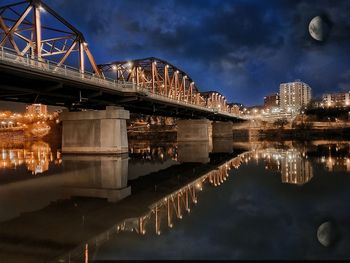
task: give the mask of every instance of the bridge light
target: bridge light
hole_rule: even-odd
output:
[[[88,44],[87,42],[83,42],[83,44],[85,47],[89,45]]]
[[[46,12],[46,11],[43,6],[39,5],[38,8],[40,12]]]
[[[128,62],[127,65],[128,67],[132,67],[133,63],[132,65],[132,62]]]
[[[166,68],[169,68],[169,65],[166,65]]]
[[[155,64],[153,65],[157,65],[157,62],[156,61],[152,62]]]
[[[113,65],[112,68],[113,70],[117,70],[117,66],[115,65]]]
[[[191,85],[194,85],[196,83],[193,81],[192,80]]]
[[[187,79],[187,75],[186,76],[185,74],[184,79]]]
[[[178,69],[175,73],[178,74],[179,74],[179,73]]]

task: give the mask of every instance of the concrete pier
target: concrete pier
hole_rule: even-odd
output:
[[[63,112],[60,117],[63,123],[62,138],[62,152],[65,153],[92,154],[119,154],[128,152],[128,145],[126,121],[129,117],[129,112],[125,110],[121,107],[107,106],[105,110],[97,111]]]
[[[217,122],[217,121],[212,123],[212,134],[213,138],[223,138],[232,139],[233,137],[233,133],[232,129],[233,127],[233,123],[228,121],[229,122]]]
[[[193,120],[178,120],[177,123],[177,141],[180,142],[200,142],[209,141],[209,138],[211,138],[211,121],[210,121],[206,119],[197,119]]]

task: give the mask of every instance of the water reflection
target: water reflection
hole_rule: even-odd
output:
[[[308,183],[314,176],[314,166],[320,163],[322,168],[330,172],[350,172],[350,143],[322,144],[311,144],[307,146],[301,145],[294,145],[290,141],[289,143],[282,145],[270,147],[265,144],[261,144],[249,145],[248,148],[254,148],[242,155],[243,159],[243,162],[247,163],[252,160],[255,160],[256,162],[263,161],[266,170],[281,172],[281,182],[284,183],[302,185]]]
[[[55,165],[61,165],[61,155],[60,151],[53,152],[49,144],[41,141],[38,142],[36,142],[12,146],[2,147],[0,157],[0,170],[5,173],[11,170],[17,169],[24,166],[29,171],[34,175],[40,174],[45,172],[49,170],[49,166],[51,163]]]
[[[97,156],[81,155],[66,155],[63,159],[64,169],[62,174],[67,174],[68,172],[70,176],[69,180],[65,181],[62,186],[64,190],[64,194],[69,198],[72,196],[104,198],[111,202],[116,202],[130,195],[131,193],[131,188],[127,185],[128,179],[128,156],[126,155],[115,156],[101,155]]]
[[[51,176],[36,176],[31,180],[15,181],[11,184],[0,184],[0,210],[4,211],[0,216],[0,238],[4,237],[40,243],[41,249],[46,249],[44,240],[50,240],[63,245],[46,257],[58,256],[58,260],[65,260],[76,255],[83,256],[88,243],[90,255],[104,242],[122,234],[132,232],[142,236],[166,234],[182,224],[178,223],[193,212],[198,204],[208,204],[210,210],[218,204],[211,204],[210,200],[202,201],[211,188],[223,189],[222,184],[239,172],[229,170],[250,167],[262,167],[265,173],[281,175],[281,183],[297,185],[312,184],[319,175],[320,168],[333,174],[339,171],[349,171],[349,143],[336,143],[300,145],[291,141],[278,146],[259,142],[252,145],[239,145],[243,153],[237,155],[233,149],[231,141],[214,140],[212,146],[208,143],[170,143],[161,145],[148,142],[130,142],[130,156],[113,156],[65,155],[62,159],[58,151],[55,155],[47,144],[32,144],[24,149],[14,147],[2,149],[1,161],[6,161],[5,172],[12,170],[23,174],[19,167],[25,167],[29,172],[52,171]],[[35,222],[47,222],[55,231],[40,231],[41,225]],[[65,232],[80,228],[81,233],[74,233],[74,238]],[[234,187],[230,187],[229,192],[239,191]],[[51,169],[52,165],[57,164],[60,169]],[[242,194],[249,197],[251,192],[247,191]],[[204,225],[207,216],[201,218]],[[65,220],[59,221],[63,214]],[[221,202],[230,202],[224,198]],[[22,212],[33,212],[26,215]],[[13,244],[14,248],[18,249],[17,245]],[[41,168],[36,167],[41,164]]]
[[[210,161],[209,156],[209,142],[179,142],[178,145],[178,161],[183,163],[184,162],[190,162],[207,163]]]
[[[269,149],[257,150],[245,154],[244,161],[247,162],[251,159],[253,159],[257,161],[262,160],[265,165],[265,169],[273,171],[277,171],[281,173],[281,182],[284,183],[302,185],[308,182],[312,179],[313,175],[313,170],[311,162],[308,160],[306,155],[295,148],[287,149],[283,149],[267,148]]]
[[[143,160],[147,160],[158,161],[162,162],[170,159],[173,160],[177,160],[177,144],[175,143],[165,143],[161,145],[157,143],[150,141],[130,141],[129,144],[129,156],[134,159]]]
[[[112,231],[116,229],[117,234],[122,231],[134,231],[139,234],[143,235],[152,230],[158,235],[162,234],[161,228],[173,228],[175,219],[176,220],[182,219],[185,214],[189,214],[194,206],[198,202],[197,193],[203,190],[206,185],[210,185],[215,187],[219,186],[225,182],[229,176],[229,172],[233,167],[237,168],[237,160],[241,157],[237,157],[230,160],[221,165],[216,168],[179,189],[165,196],[158,201],[150,205],[150,210],[145,214],[137,218],[129,218],[114,227]]]

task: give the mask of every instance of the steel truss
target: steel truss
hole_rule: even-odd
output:
[[[216,92],[209,92],[201,93],[193,80],[185,72],[168,62],[154,57],[150,57],[148,58],[139,59],[128,61],[115,61],[111,63],[98,65],[99,69],[106,75],[119,81],[128,81],[133,83],[142,89],[146,89],[156,94],[168,97],[172,99],[210,108],[216,108],[224,111],[228,111],[228,107],[226,103],[226,99],[221,95]]]
[[[0,47],[8,47],[14,49],[19,56],[29,56],[32,58],[37,58],[39,61],[43,59],[52,59],[58,62],[57,66],[62,66],[73,53],[78,53],[78,63],[80,72],[83,73],[86,71],[85,64],[85,54],[96,76],[101,76],[100,70],[97,66],[94,58],[82,33],[48,6],[40,0],[28,0],[19,2],[0,7]],[[42,14],[48,16],[56,22],[56,26],[43,25],[42,20]]]

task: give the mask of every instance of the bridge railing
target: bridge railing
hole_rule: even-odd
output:
[[[0,47],[0,59],[4,61],[8,61],[12,63],[16,63],[26,67],[46,72],[53,74],[59,75],[73,79],[79,79],[77,80],[95,84],[102,85],[115,90],[126,91],[136,91],[136,87],[132,83],[123,81],[116,81],[112,79],[106,78],[101,78],[97,76],[93,73],[85,71],[83,74],[79,69],[66,65],[58,65],[58,62],[48,60],[41,58],[40,59],[34,56],[28,56],[30,55],[22,56],[17,54],[16,51],[5,47]]]

